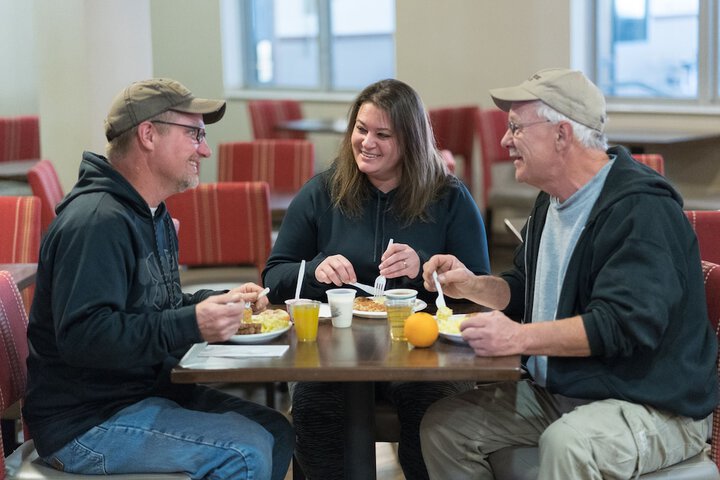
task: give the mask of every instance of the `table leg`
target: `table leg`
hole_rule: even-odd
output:
[[[373,382],[346,382],[345,387],[345,417],[346,421],[345,438],[344,470],[346,479],[376,479],[375,433],[375,420],[374,411],[375,395]]]

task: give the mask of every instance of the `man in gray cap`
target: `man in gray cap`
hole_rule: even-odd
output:
[[[519,382],[493,384],[437,402],[427,413],[421,427],[422,451],[432,479],[494,478],[488,455],[508,446],[539,447],[538,479],[630,478],[677,463],[703,450],[709,429],[707,418],[719,400],[716,370],[717,344],[708,321],[698,242],[682,210],[680,194],[659,174],[634,160],[623,147],[606,148],[604,95],[579,71],[546,68],[518,86],[489,91],[496,105],[509,113],[507,130],[501,142],[513,158],[517,180],[536,186],[541,190],[521,234],[525,240],[515,253],[514,268],[497,276],[475,276],[452,255],[436,255],[424,265],[425,288],[433,289],[432,272],[437,271],[446,295],[469,299],[494,310],[472,316],[461,324],[462,335],[478,356],[521,355],[529,377]]]
[[[205,140],[205,125],[221,120],[226,106],[224,101],[195,98],[187,88],[172,79],[153,79],[132,84],[115,97],[106,120],[107,158],[85,151],[77,184],[57,207],[57,217],[43,239],[37,275],[37,284],[29,322],[28,388],[23,413],[40,456],[53,467],[69,472],[91,474],[185,472],[192,478],[240,478],[284,479],[293,452],[294,434],[289,422],[279,412],[203,386],[170,384],[169,371],[194,342],[223,342],[237,331],[247,300],[257,311],[266,307],[267,299],[258,299],[259,285],[248,283],[225,293],[203,290],[192,295],[182,294],[179,277],[177,235],[164,201],[169,196],[198,185],[199,162],[212,154]]]

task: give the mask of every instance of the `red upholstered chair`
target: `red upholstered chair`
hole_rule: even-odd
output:
[[[5,413],[7,409],[22,401],[27,380],[26,359],[29,351],[26,335],[28,323],[27,315],[14,281],[8,272],[0,271],[0,413]],[[58,471],[48,466],[39,458],[28,430],[24,428],[24,443],[12,452],[4,451],[0,461],[0,479],[39,480],[45,479],[65,480],[98,478],[94,475],[77,475]],[[145,474],[119,475],[109,477],[125,480],[185,480],[191,478],[183,473],[175,474]]]
[[[41,203],[39,198],[32,196],[0,196],[0,263],[34,263],[38,262],[41,232]],[[23,290],[23,298],[28,309],[31,305],[34,287],[30,286]]]
[[[707,261],[720,264],[720,211],[716,210],[701,211],[695,210],[688,210],[684,212],[697,236],[700,250],[701,259]]]
[[[256,141],[223,143],[218,145],[218,178],[219,182],[234,181],[263,181],[269,183],[270,193],[295,193],[314,175],[314,146],[312,142],[305,140],[290,140],[265,139]]]
[[[463,157],[462,179],[471,191],[473,183],[473,165],[474,129],[475,116],[478,106],[459,106],[457,107],[449,107],[428,109],[428,113],[438,148],[449,150],[453,155]]]
[[[36,159],[40,158],[40,146],[39,117],[34,115],[25,115],[27,116],[5,117],[0,117],[0,161],[6,161],[32,159]]]
[[[713,413],[712,440],[708,448],[697,455],[678,464],[650,473],[642,475],[638,478],[645,480],[678,479],[689,480],[701,480],[720,479],[720,459],[718,448],[720,441],[720,406],[716,406]],[[507,447],[491,454],[489,458],[495,478],[499,480],[525,480],[536,479],[539,465],[538,447]],[[720,340],[720,265],[702,260],[708,314],[708,318],[716,335]],[[719,376],[720,374],[720,355],[717,360]]]
[[[39,197],[42,203],[41,212],[42,233],[46,231],[52,221],[56,216],[55,209],[56,205],[63,199],[64,193],[56,170],[50,160],[42,160],[32,167],[28,173],[28,179],[33,195]]]
[[[514,175],[515,171],[507,149],[501,146],[501,140],[507,130],[508,114],[496,108],[478,109],[476,113],[475,126],[480,148],[482,171],[482,200],[485,213],[486,229],[490,238],[492,230],[492,218],[493,210],[499,208],[509,208],[517,211],[510,217],[522,217],[528,214],[539,191],[537,188],[516,181]]]
[[[172,196],[165,201],[171,215],[179,221],[179,264],[190,268],[180,273],[183,286],[203,284],[228,284],[232,287],[248,281],[260,282],[260,275],[271,250],[271,232],[269,202],[269,185],[265,182],[220,182],[203,184],[195,188]],[[246,271],[251,266],[251,275]]]
[[[306,139],[306,134],[299,132],[284,131],[276,128],[277,124],[284,121],[297,120],[302,119],[303,115],[300,102],[295,100],[254,100],[248,102],[248,109],[251,121],[254,139]]]
[[[449,173],[456,174],[456,162],[454,156],[451,151],[446,149],[441,149],[440,153]]]
[[[640,163],[644,164],[652,168],[662,175],[664,175],[664,159],[662,155],[658,154],[632,154],[633,158]]]

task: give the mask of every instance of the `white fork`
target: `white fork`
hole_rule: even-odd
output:
[[[376,297],[383,296],[386,284],[386,279],[383,275],[379,275],[375,280],[374,284],[375,294]],[[387,249],[393,244],[393,240],[394,239],[390,238]]]
[[[438,308],[446,308],[446,304],[443,293],[442,288],[438,279],[437,272],[433,271],[432,275],[434,282],[438,295],[435,303]]]

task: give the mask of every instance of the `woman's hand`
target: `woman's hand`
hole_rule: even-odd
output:
[[[379,268],[379,273],[387,278],[395,278],[405,276],[411,279],[417,278],[421,268],[419,256],[413,248],[406,244],[394,243],[387,248],[382,256]]]
[[[315,271],[315,277],[318,282],[329,284],[331,283],[339,287],[345,284],[357,281],[353,266],[347,258],[339,254],[328,257],[319,264]]]

